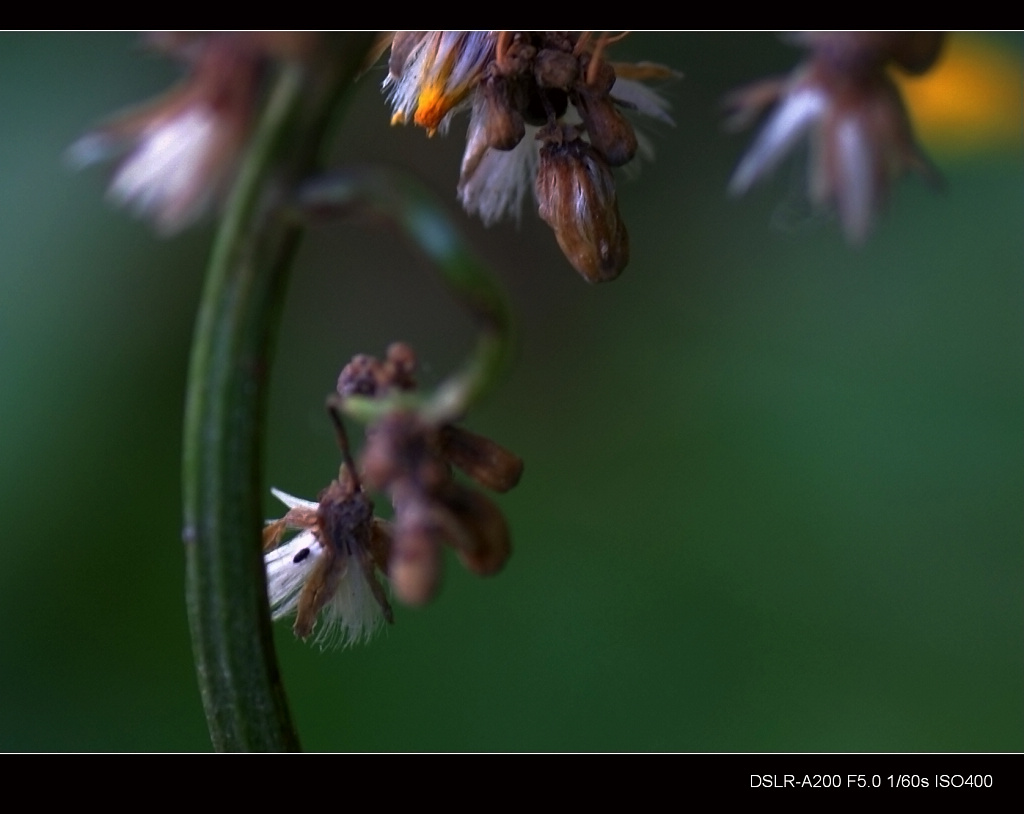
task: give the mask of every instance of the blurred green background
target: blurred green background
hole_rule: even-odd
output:
[[[614,57],[668,62],[686,75],[666,90],[679,126],[650,129],[658,160],[621,185],[620,207],[632,237],[632,263],[618,282],[591,288],[564,262],[548,229],[528,210],[522,222],[487,230],[458,213],[468,235],[507,285],[520,321],[519,351],[511,377],[468,421],[526,458],[523,484],[501,501],[513,528],[515,553],[501,576],[481,581],[449,559],[440,597],[424,610],[397,609],[397,624],[371,645],[327,653],[294,640],[287,623],[276,626],[282,667],[305,747],[320,750],[1024,750],[1024,442],[1024,157],[1020,35],[980,41],[1011,60],[1012,137],[971,140],[970,150],[934,149],[948,188],[936,195],[914,178],[902,184],[871,242],[859,250],[845,245],[835,224],[800,207],[797,173],[784,170],[745,200],[730,200],[723,190],[751,134],[724,135],[717,104],[730,88],[792,67],[800,54],[771,35],[634,35],[615,47]],[[4,522],[0,576],[0,750],[206,750],[209,744],[192,666],[183,599],[179,451],[187,355],[212,228],[208,223],[168,241],[104,201],[106,169],[73,174],[61,160],[64,149],[96,121],[167,88],[177,72],[124,35],[0,34],[0,375],[0,493]],[[444,375],[468,350],[472,330],[413,251],[383,229],[353,224],[319,230],[305,243],[289,295],[273,379],[266,484],[312,498],[337,472],[338,455],[322,404],[345,360],[403,338],[417,347],[428,383]],[[453,210],[464,119],[444,139],[389,125],[377,68],[366,77],[339,140],[339,161],[383,161],[409,168],[436,189]],[[281,514],[267,493],[267,517]]]

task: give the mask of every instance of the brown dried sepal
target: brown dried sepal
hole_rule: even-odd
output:
[[[262,533],[263,550],[265,551],[275,548],[279,544],[284,533],[288,529],[300,529],[307,530],[315,527],[317,522],[317,513],[315,509],[302,507],[296,507],[290,509],[283,517],[266,525]]]
[[[615,279],[627,265],[629,257],[629,243],[628,234],[619,214],[613,176],[602,155],[580,138],[577,128],[556,125],[545,129],[537,136],[543,140],[535,189],[539,205],[539,214],[551,227],[564,254],[581,275],[590,282],[602,282]]]
[[[312,633],[319,613],[334,594],[343,573],[339,559],[332,550],[326,547],[299,594],[293,631],[298,638],[306,639]]]

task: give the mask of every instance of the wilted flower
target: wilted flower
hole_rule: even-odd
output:
[[[441,573],[441,544],[449,543],[467,567],[479,574],[493,574],[502,568],[511,550],[507,523],[499,508],[487,496],[455,480],[451,468],[453,464],[485,487],[502,493],[516,485],[522,473],[522,460],[495,442],[449,423],[426,420],[413,409],[395,408],[367,428],[367,439],[360,462],[363,479],[369,488],[387,491],[396,511],[388,551],[387,572],[396,595],[404,602],[421,605],[434,595]],[[415,356],[408,346],[398,342],[390,347],[385,362],[366,356],[357,356],[343,369],[338,381],[338,392],[342,399],[353,397],[383,398],[414,389]]]
[[[389,74],[384,83],[394,108],[393,123],[412,121],[427,129],[431,135],[448,126],[451,112],[465,100],[476,85],[488,60],[493,57],[496,35],[491,32],[423,31],[419,32],[398,32],[394,36],[389,64]]]
[[[507,522],[500,510],[487,496],[453,479],[450,464],[464,465],[468,474],[502,492],[517,484],[522,468],[522,460],[490,440],[450,425],[433,425],[410,411],[395,411],[368,429],[367,442],[361,461],[367,485],[389,492],[396,512],[387,573],[397,596],[407,603],[420,604],[433,597],[440,575],[440,552],[442,542],[451,545],[465,565],[477,574],[489,575],[501,570],[511,551]]]
[[[150,44],[184,62],[189,74],[181,84],[157,100],[117,118],[79,139],[68,151],[68,160],[80,167],[123,155],[111,182],[109,193],[113,200],[152,220],[160,231],[170,235],[197,220],[224,191],[233,174],[239,152],[248,135],[259,96],[261,75],[268,56],[295,58],[311,46],[307,35],[251,32],[235,34],[176,34],[152,35]]]
[[[608,39],[571,32],[422,32],[395,35],[386,83],[394,108],[393,122],[415,121],[432,133],[446,128],[453,113],[463,107],[472,109],[457,194],[465,209],[489,225],[507,215],[517,215],[529,188],[535,191],[543,217],[553,228],[569,261],[591,282],[613,279],[627,263],[629,242],[615,203],[614,184],[609,168],[628,164],[638,152],[639,139],[621,109],[632,109],[671,123],[664,100],[635,80],[673,77],[673,72],[658,65],[626,66],[607,62],[603,52]],[[569,225],[569,213],[555,201],[568,202],[583,182],[583,188],[600,191],[587,197],[576,225]],[[549,160],[561,151],[560,172],[542,168],[545,149]],[[568,140],[561,135],[572,125],[576,136]],[[546,150],[554,138],[559,148]],[[568,171],[573,162],[580,171]]]
[[[732,95],[727,102],[732,111],[732,124],[742,127],[772,105],[775,109],[731,179],[729,191],[740,195],[775,168],[798,141],[808,134],[811,140],[809,196],[815,204],[835,207],[849,240],[861,242],[870,231],[875,213],[885,204],[891,182],[910,168],[935,181],[938,175],[917,144],[899,91],[887,71],[892,62],[911,74],[926,71],[938,57],[943,35],[932,32],[828,32],[801,35],[798,41],[812,51],[809,60],[786,79],[769,80],[755,84]]]
[[[267,525],[264,534],[268,594],[274,620],[295,614],[294,632],[301,638],[308,638],[322,613],[323,621],[318,633],[318,640],[346,645],[369,639],[387,621],[392,622],[392,611],[376,572],[386,567],[389,536],[386,524],[374,518],[372,504],[344,469],[341,479],[335,481],[321,494],[318,502],[305,501],[276,490],[272,492],[290,509],[283,518]],[[301,532],[282,546],[278,544],[286,529],[297,529]]]

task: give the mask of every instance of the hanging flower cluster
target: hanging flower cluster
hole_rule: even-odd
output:
[[[458,186],[458,196],[466,210],[489,225],[508,215],[517,215],[531,186],[541,217],[550,225],[565,256],[587,281],[597,282],[615,279],[629,262],[629,239],[619,211],[611,168],[627,165],[637,154],[640,140],[622,110],[632,110],[672,124],[662,98],[636,80],[669,78],[675,73],[661,66],[612,65],[603,55],[608,39],[569,32],[402,32],[394,35],[385,86],[394,109],[392,122],[420,124],[430,134],[447,129],[454,112],[466,107],[471,111],[466,146]]]
[[[381,40],[376,54],[390,46],[385,88],[393,109],[392,122],[420,125],[430,134],[447,130],[456,112],[469,111],[467,141],[458,182],[458,198],[466,210],[490,225],[507,216],[517,217],[530,195],[568,260],[591,283],[615,279],[629,262],[629,237],[619,209],[613,169],[633,163],[646,146],[626,114],[636,113],[671,125],[666,101],[645,83],[677,76],[671,69],[649,63],[632,64],[609,62],[606,51],[615,38],[586,32],[420,31],[394,33]],[[835,210],[849,240],[860,243],[867,237],[895,179],[911,169],[936,184],[940,177],[918,145],[891,69],[915,75],[929,71],[940,54],[944,35],[938,32],[808,32],[789,36],[810,55],[790,76],[758,82],[729,96],[730,125],[739,129],[768,112],[766,124],[730,179],[730,192],[741,195],[769,174],[806,136],[811,143],[807,194],[814,204]],[[79,167],[118,157],[109,197],[154,222],[161,233],[172,234],[192,224],[223,197],[263,99],[263,78],[269,66],[284,61],[300,62],[315,70],[316,57],[328,46],[322,34],[294,32],[216,32],[148,35],[148,46],[182,63],[187,77],[168,93],[89,132],[68,150],[68,159]]]
[[[732,112],[732,125],[739,127],[748,124],[765,110],[773,109],[764,128],[737,168],[730,183],[730,191],[740,195],[773,170],[804,136],[810,137],[809,198],[818,205],[835,209],[849,241],[862,242],[871,230],[875,215],[885,205],[892,180],[912,169],[934,183],[939,176],[914,139],[911,122],[897,87],[889,73],[891,65],[913,75],[926,72],[939,57],[944,35],[937,32],[810,32],[794,36],[794,41],[811,51],[809,58],[788,77],[758,82],[732,95],[727,102]]]
[[[484,493],[454,478],[453,465],[490,491],[505,492],[517,485],[523,469],[522,460],[491,440],[445,421],[430,421],[413,407],[395,406],[367,427],[366,443],[358,466],[348,458],[347,441],[341,441],[347,461],[341,476],[312,503],[274,492],[290,509],[284,517],[267,525],[264,536],[268,592],[275,619],[296,614],[295,633],[305,639],[312,631],[319,614],[324,620],[320,638],[345,644],[365,639],[393,616],[377,573],[386,575],[397,598],[409,604],[421,604],[433,598],[440,580],[442,546],[447,543],[472,572],[486,576],[501,570],[511,551],[508,525],[499,507]],[[352,397],[386,400],[414,393],[415,356],[407,344],[392,344],[384,361],[360,354],[340,372],[337,395],[339,404]],[[373,516],[373,507],[361,484],[372,490],[388,494],[395,517],[390,523]],[[285,529],[303,530],[293,540],[281,546]],[[341,417],[334,411],[335,424],[341,429]]]

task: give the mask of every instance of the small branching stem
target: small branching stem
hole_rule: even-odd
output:
[[[299,204],[308,214],[326,216],[360,213],[381,216],[396,226],[416,248],[420,250],[438,271],[440,280],[460,305],[470,313],[478,324],[479,333],[475,347],[463,366],[427,394],[398,392],[383,398],[348,397],[342,401],[343,412],[358,421],[370,422],[396,409],[416,409],[426,421],[444,423],[458,419],[497,383],[511,353],[512,341],[512,320],[504,294],[483,262],[472,252],[448,215],[432,194],[407,174],[391,168],[357,167],[334,173],[307,184],[300,194]]]

